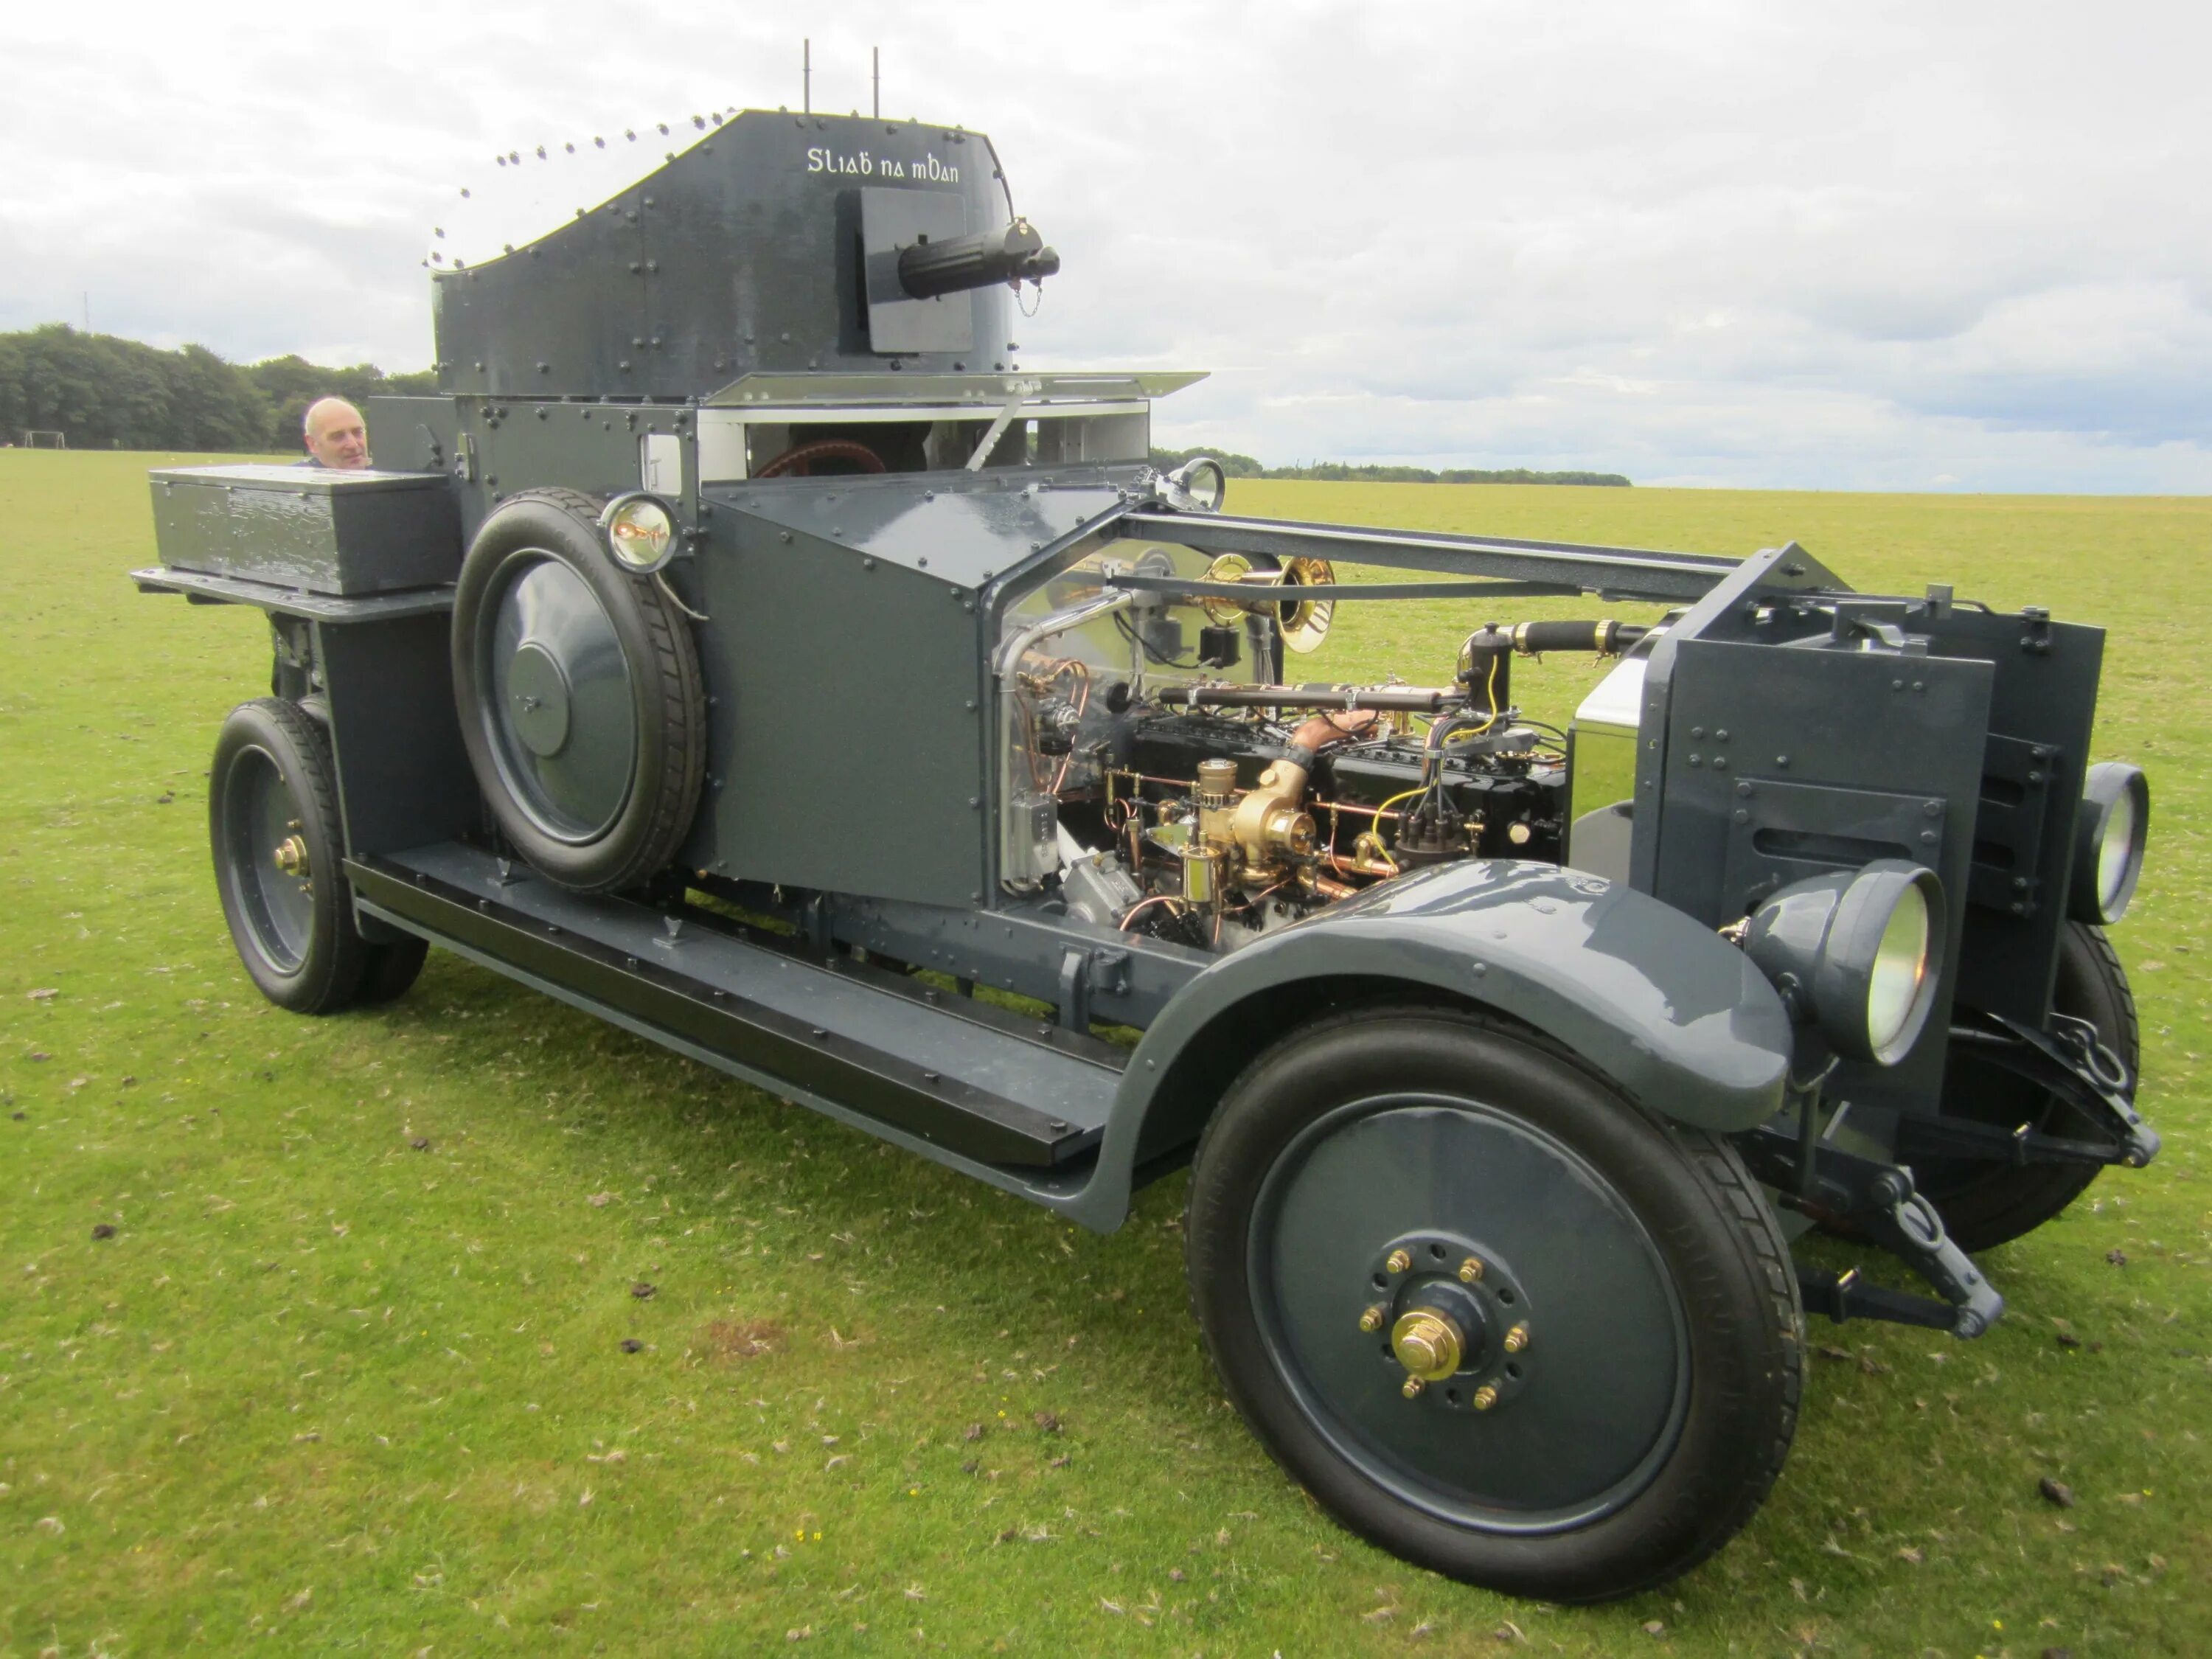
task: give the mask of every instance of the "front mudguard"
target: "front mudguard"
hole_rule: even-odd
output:
[[[1554,1039],[1648,1108],[1688,1125],[1725,1133],[1753,1128],[1782,1109],[1794,1030],[1778,994],[1741,951],[1689,916],[1626,885],[1554,866],[1506,860],[1468,860],[1389,881],[1238,951],[1196,976],[1146,1030],[1124,1076],[1101,1149],[1100,1173],[1110,1181],[1188,1147],[1225,1085],[1262,1047],[1344,1000],[1398,990],[1412,1000],[1431,995],[1496,1010]]]

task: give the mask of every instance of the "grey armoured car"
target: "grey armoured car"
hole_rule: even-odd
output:
[[[2001,614],[1949,591],[1867,596],[1795,544],[1734,557],[1259,520],[1227,514],[1218,465],[1151,466],[1151,405],[1194,376],[1025,372],[1009,337],[1015,297],[1060,264],[1014,204],[989,140],[962,129],[763,112],[698,123],[608,190],[565,183],[607,145],[510,160],[556,210],[477,254],[441,237],[429,258],[441,395],[374,403],[374,471],[187,467],[153,477],[161,561],[141,586],[266,611],[275,646],[271,694],[239,707],[217,739],[209,817],[219,894],[246,970],[274,1002],[316,1015],[402,995],[433,944],[1095,1230],[1117,1226],[1137,1186],[1188,1166],[1191,1303],[1228,1393],[1284,1468],[1348,1526],[1407,1559],[1468,1581],[1554,1600],[1602,1599],[1662,1582],[1719,1548],[1763,1500],[1792,1438],[1807,1311],[1980,1334],[2002,1307],[1972,1255],[2054,1216],[2109,1164],[2143,1164],[2158,1143],[2136,1112],[2136,1018],[2105,929],[2128,908],[2148,822],[2143,775],[2088,755],[2103,635],[2035,610]],[[1348,604],[1463,605],[1458,655],[1365,684],[1312,684],[1295,670]],[[1513,678],[1545,653],[1613,660],[1565,730],[1523,714]],[[1791,1239],[1817,1224],[1904,1260],[1925,1296],[1795,1266]],[[1510,622],[1517,601],[1581,598],[1587,620]]]

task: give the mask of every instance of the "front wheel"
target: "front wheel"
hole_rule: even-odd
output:
[[[1472,1013],[1407,1008],[1336,1017],[1282,1041],[1253,1063],[1226,1094],[1200,1145],[1188,1198],[1187,1260],[1194,1309],[1231,1397],[1279,1463],[1343,1523],[1395,1554],[1458,1579],[1554,1601],[1592,1601],[1628,1594],[1677,1576],[1721,1547],[1755,1511],[1779,1472],[1794,1431],[1802,1380],[1802,1316],[1786,1247],[1757,1188],[1724,1140],[1658,1120],[1534,1033]]]
[[[1936,1205],[1952,1239],[1969,1253],[1978,1253],[2023,1236],[2058,1215],[2088,1188],[2103,1166],[2073,1163],[2014,1164],[2008,1160],[1953,1158],[1920,1159],[1914,1164],[1917,1189]],[[2126,1070],[2131,1096],[2140,1071],[2140,1031],[2136,1006],[2124,968],[2102,927],[2069,921],[2060,933],[2052,1012],[2087,1022]],[[1942,1106],[1945,1115],[2009,1130],[2024,1125],[2059,1138],[2100,1139],[2100,1130],[2079,1108],[1963,1046],[1951,1055]]]

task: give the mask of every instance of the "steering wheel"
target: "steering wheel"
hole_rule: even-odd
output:
[[[878,474],[886,471],[886,464],[876,452],[860,442],[833,438],[798,445],[774,459],[752,476],[757,480],[787,476],[810,477],[816,464],[832,460],[851,462],[863,472]]]

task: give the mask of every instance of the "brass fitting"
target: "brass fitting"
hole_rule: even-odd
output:
[[[1202,842],[1188,845],[1182,854],[1183,898],[1194,906],[1202,908],[1217,908],[1224,900],[1225,866],[1230,849],[1215,843]]]
[[[1206,842],[1225,848],[1234,845],[1235,835],[1231,820],[1237,772],[1236,762],[1227,759],[1209,759],[1198,764],[1194,799],[1199,813],[1199,834]]]
[[[1405,1273],[1411,1267],[1411,1257],[1407,1250],[1401,1248],[1393,1251],[1387,1259],[1385,1265],[1387,1271],[1394,1274]]]
[[[1389,856],[1379,836],[1372,830],[1361,832],[1354,840],[1352,857],[1347,860],[1339,860],[1338,868],[1347,867],[1359,873],[1393,878],[1401,872],[1400,866]]]
[[[1503,1339],[1503,1346],[1507,1353],[1519,1353],[1529,1346],[1530,1334],[1526,1324],[1518,1324],[1510,1328]]]
[[[274,848],[273,858],[276,868],[288,875],[304,878],[311,873],[308,850],[303,837],[295,834],[289,836]]]
[[[1378,1304],[1371,1305],[1363,1311],[1358,1322],[1360,1329],[1364,1332],[1371,1333],[1380,1329],[1385,1319],[1384,1310]]]
[[[1409,1400],[1418,1397],[1426,1388],[1425,1381],[1419,1376],[1409,1376],[1401,1388],[1402,1396]]]
[[[1470,1256],[1462,1261],[1457,1271],[1457,1276],[1462,1283],[1472,1285],[1481,1279],[1485,1271],[1484,1263],[1477,1257]]]
[[[1231,818],[1234,837],[1249,865],[1261,868],[1285,856],[1296,859],[1310,858],[1319,838],[1313,817],[1299,808],[1308,778],[1305,769],[1286,759],[1277,759],[1262,773],[1257,784],[1235,806]]]
[[[1452,1376],[1459,1367],[1465,1347],[1462,1334],[1452,1319],[1431,1309],[1414,1309],[1401,1316],[1393,1328],[1391,1340],[1394,1355],[1411,1376],[1428,1381],[1439,1381]]]
[[[1487,1411],[1496,1404],[1498,1398],[1498,1389],[1492,1385],[1485,1383],[1474,1392],[1471,1398],[1471,1404],[1477,1411]]]

